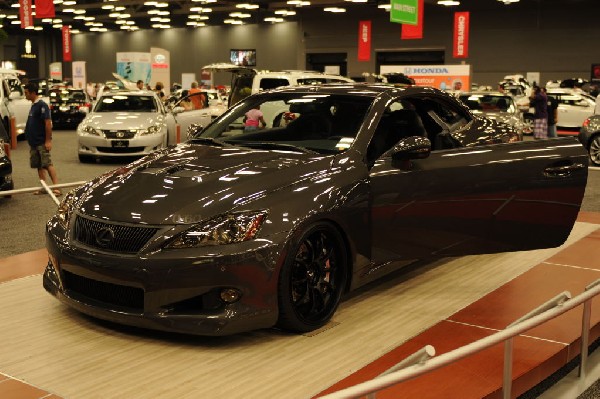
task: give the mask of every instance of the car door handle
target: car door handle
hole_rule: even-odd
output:
[[[544,169],[544,175],[551,177],[561,177],[570,175],[572,172],[583,169],[587,166],[581,163],[572,163],[574,164],[549,167]]]

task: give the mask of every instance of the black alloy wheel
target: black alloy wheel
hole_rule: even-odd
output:
[[[284,264],[279,281],[279,318],[278,325],[285,329],[298,332],[308,332],[324,326],[331,318],[339,305],[340,299],[345,287],[349,269],[346,250],[342,236],[334,227],[327,223],[318,223],[305,231],[292,247]]]
[[[589,154],[591,162],[596,166],[600,166],[600,133],[592,137],[590,141],[589,150]]]

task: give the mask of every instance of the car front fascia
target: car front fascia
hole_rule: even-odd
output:
[[[269,237],[236,244],[185,249],[142,251],[138,254],[126,256],[81,245],[64,239],[68,232],[54,217],[47,224],[46,239],[50,260],[44,274],[44,286],[48,292],[70,306],[86,314],[102,319],[134,326],[182,333],[206,335],[225,335],[274,325],[277,319],[277,275],[284,239],[277,237]],[[143,291],[143,309],[104,303],[100,300],[81,295],[62,286],[65,272],[96,282]],[[208,299],[213,304],[220,290],[232,287],[242,293],[239,301],[207,309],[189,305],[193,300],[200,304]],[[190,226],[178,226],[179,231]]]

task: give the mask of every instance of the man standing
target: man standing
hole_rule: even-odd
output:
[[[558,100],[553,96],[548,96],[545,88],[543,90],[547,97],[547,105],[548,123],[547,121],[548,127],[548,138],[557,138],[557,127],[556,127],[558,115],[557,108],[558,110]]]
[[[191,88],[188,93],[190,97],[190,99],[194,105],[194,109],[200,109],[204,108],[205,103],[206,99],[205,95],[202,93],[200,88],[198,88],[198,83],[199,82],[195,81],[191,83]]]
[[[539,86],[535,86],[532,93],[530,97],[530,106],[534,107],[535,111],[534,116],[534,139],[546,139],[548,136],[548,115],[547,104],[548,100],[545,94]]]
[[[40,180],[46,180],[46,175],[45,171],[47,171],[53,184],[58,184],[57,176],[50,157],[50,153],[52,146],[52,124],[50,110],[47,104],[38,97],[38,85],[35,83],[28,83],[25,87],[25,96],[32,104],[26,124],[25,131],[30,148],[30,166],[38,170],[38,175]],[[61,195],[60,189],[53,190],[54,195]],[[46,192],[43,189],[34,194],[41,194]]]

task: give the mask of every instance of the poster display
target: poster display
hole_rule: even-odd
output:
[[[381,65],[380,69],[380,74],[382,75],[395,72],[402,73],[414,79],[417,86],[426,86],[438,88],[442,90],[469,91],[471,83],[471,66],[466,64],[462,65]]]
[[[152,47],[150,50],[151,64],[151,84],[154,88],[157,82],[161,82],[164,86],[163,90],[166,96],[170,93],[171,84],[170,79],[170,52],[161,48]]]
[[[86,61],[72,61],[72,81],[73,87],[81,89],[85,89],[87,85],[86,72]]]
[[[135,82],[142,79],[145,83],[149,83],[151,79],[151,62],[150,53],[138,52],[118,52],[116,55],[116,73],[126,79]]]
[[[62,81],[63,79],[62,67],[62,63],[60,62],[49,63],[49,74],[50,78],[55,80]]]

